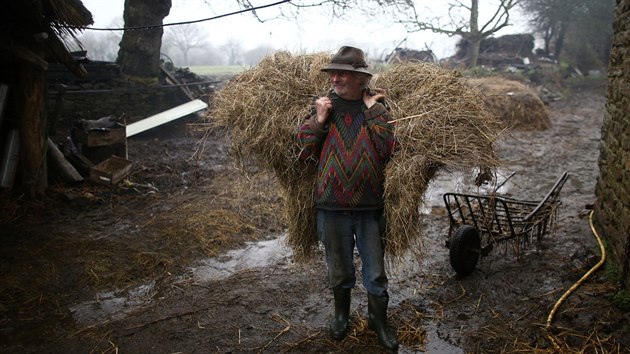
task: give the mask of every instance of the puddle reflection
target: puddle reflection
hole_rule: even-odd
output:
[[[196,281],[201,282],[206,282],[224,278],[244,270],[255,268],[265,267],[279,262],[288,260],[292,253],[290,249],[283,244],[287,234],[282,234],[278,238],[248,244],[246,248],[228,252],[225,256],[208,259],[201,261],[201,265],[192,269],[193,275]]]

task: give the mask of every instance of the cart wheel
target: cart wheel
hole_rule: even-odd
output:
[[[480,236],[478,230],[472,226],[468,225],[461,225],[456,231],[451,240],[449,251],[450,264],[459,276],[465,276],[471,273],[475,268],[479,258],[481,245]]]

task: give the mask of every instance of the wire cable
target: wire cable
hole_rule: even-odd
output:
[[[141,26],[133,27],[111,28],[99,28],[76,26],[65,25],[60,27],[71,29],[89,30],[98,31],[115,31],[138,30],[149,30],[153,29],[180,25],[191,24],[208,21],[214,20],[222,18],[266,8],[280,5],[284,3],[289,3],[293,0],[282,0],[274,3],[253,7],[248,8],[237,11],[203,19],[179,22],[155,25]]]

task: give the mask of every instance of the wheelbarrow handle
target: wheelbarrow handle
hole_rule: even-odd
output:
[[[508,176],[499,184],[494,188],[493,193],[496,193],[508,180],[516,174],[516,172],[513,172]]]

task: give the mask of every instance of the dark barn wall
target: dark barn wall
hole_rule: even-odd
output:
[[[598,226],[611,246],[612,253],[611,258],[623,271],[623,267],[630,268],[628,251],[630,232],[630,20],[630,0],[619,0],[617,6],[613,25],[614,29],[610,63],[606,110],[602,130],[602,139],[599,162],[600,174],[596,188],[597,203],[595,211],[596,221]],[[630,270],[625,273],[625,284],[626,290],[630,290]]]
[[[96,119],[106,116],[124,117],[126,123],[131,123],[182,104],[189,100],[177,86],[167,86],[149,85],[125,79],[120,73],[120,69],[115,63],[103,62],[92,62],[84,65],[88,73],[84,78],[76,78],[64,68],[60,66],[51,66],[48,71],[48,84],[47,107],[49,119],[50,132],[52,137],[62,137],[68,133],[74,122],[83,119]]]

